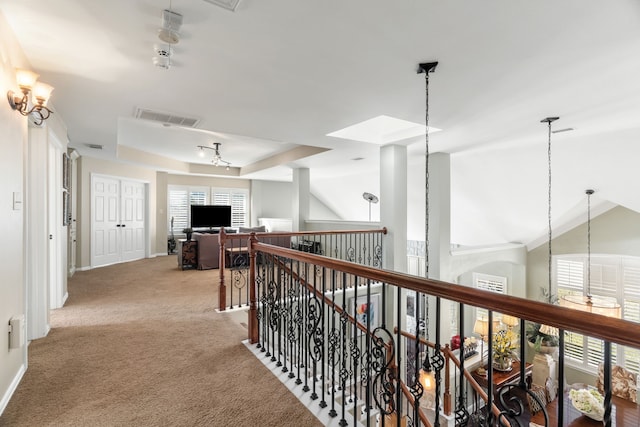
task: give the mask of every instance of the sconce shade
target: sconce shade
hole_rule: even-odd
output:
[[[30,90],[35,84],[39,75],[36,73],[29,70],[22,69],[16,68],[16,77],[17,83],[21,90],[25,89]]]
[[[33,88],[32,93],[33,98],[35,98],[37,103],[42,105],[46,105],[49,98],[54,88],[50,85],[46,84],[47,83],[37,82]]]
[[[560,305],[565,307],[602,315],[610,317],[621,318],[621,306],[613,299],[601,297],[594,297],[590,295],[586,296],[576,295],[565,295],[560,301]]]

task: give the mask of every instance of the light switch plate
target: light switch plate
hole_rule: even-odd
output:
[[[22,208],[22,193],[20,192],[13,192],[13,210],[21,210]]]

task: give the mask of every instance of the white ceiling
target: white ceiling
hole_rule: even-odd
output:
[[[368,206],[360,197],[363,191],[378,192],[379,146],[324,136],[333,131],[381,115],[424,124],[424,76],[416,74],[417,63],[437,60],[440,64],[430,80],[430,125],[443,130],[431,136],[431,150],[452,153],[452,241],[466,245],[531,242],[545,234],[547,194],[546,126],[539,121],[548,116],[561,116],[554,129],[571,127],[576,130],[553,135],[553,223],[568,222],[585,210],[584,189],[596,188],[593,205],[615,203],[640,212],[640,167],[640,1],[619,0],[605,4],[598,0],[490,0],[486,2],[418,0],[243,0],[234,13],[200,0],[172,0],[172,9],[184,16],[181,40],[174,48],[173,65],[168,71],[154,67],[151,60],[163,11],[170,1],[148,0],[0,0],[0,9],[16,34],[31,64],[44,81],[55,86],[51,104],[68,125],[70,144],[83,155],[117,159],[117,144],[188,163],[207,162],[198,157],[196,146],[221,142],[223,158],[239,168],[259,164],[272,166],[275,154],[287,162],[246,174],[241,178],[291,180],[291,167],[310,167],[313,193],[346,219],[367,220]],[[134,119],[137,107],[199,118],[198,130],[187,130]],[[410,170],[420,171],[424,147],[422,137],[402,142],[409,147]],[[282,155],[299,146],[323,147],[331,150],[296,160]],[[87,148],[85,144],[103,144],[103,151]],[[414,196],[415,210],[423,205]]]

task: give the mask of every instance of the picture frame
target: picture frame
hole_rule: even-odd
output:
[[[381,294],[375,293],[376,294],[365,295],[349,298],[349,312],[355,319],[358,324],[365,328],[369,327],[370,332],[374,330],[381,325],[381,301]],[[358,329],[357,336],[364,334],[362,330]]]

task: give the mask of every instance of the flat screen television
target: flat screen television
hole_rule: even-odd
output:
[[[198,228],[227,227],[231,227],[231,206],[223,205],[191,205],[191,226],[193,229]]]

